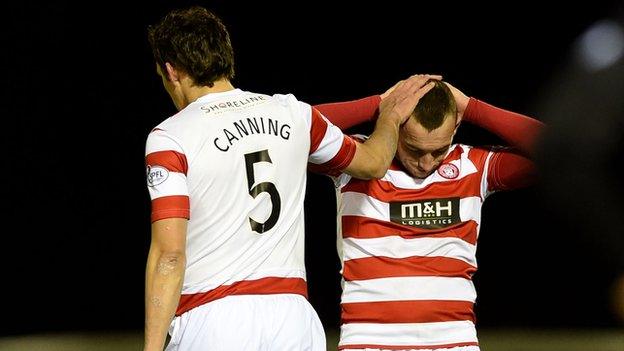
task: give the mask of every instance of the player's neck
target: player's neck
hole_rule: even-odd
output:
[[[229,91],[235,89],[229,80],[225,79],[220,79],[222,80],[215,81],[213,87],[203,86],[186,85],[184,88],[184,95],[187,101],[187,105],[195,101],[199,98],[206,95],[216,93],[224,92]]]

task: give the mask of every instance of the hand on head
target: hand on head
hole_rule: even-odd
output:
[[[456,124],[459,125],[463,117],[465,111],[467,107],[470,98],[461,91],[449,83],[448,82],[444,82],[447,86],[455,99],[456,104],[457,108],[457,120]]]
[[[430,80],[441,80],[443,76],[435,75],[413,75],[407,79],[399,82],[387,92],[380,105],[380,118],[388,118],[393,117],[399,119],[400,124],[403,124],[409,117],[419,101],[427,92],[433,88],[435,84]]]

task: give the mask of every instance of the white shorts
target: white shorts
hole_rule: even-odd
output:
[[[326,342],[324,330],[316,312],[303,296],[294,294],[275,294],[273,295],[238,295],[225,297],[195,308],[174,319],[169,330],[171,339],[165,351],[239,351],[326,351]]]
[[[344,351],[480,351],[480,350],[479,346],[459,346],[457,347],[448,348],[430,349],[403,349],[399,350],[393,349],[392,350],[386,349],[376,349],[372,348],[358,349],[349,349]]]

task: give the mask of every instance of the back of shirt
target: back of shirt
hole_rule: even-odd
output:
[[[355,152],[355,144],[309,105],[299,102],[291,95],[269,96],[236,90],[203,96],[176,115],[166,120],[150,133],[147,143],[148,186],[152,200],[152,221],[174,217],[189,218],[186,249],[187,265],[178,315],[200,305],[228,295],[242,294],[293,293],[306,295],[304,259],[304,225],[303,206],[308,161],[317,164],[329,171],[347,167]]]

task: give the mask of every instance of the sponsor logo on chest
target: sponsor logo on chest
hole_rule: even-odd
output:
[[[460,197],[454,197],[452,198],[445,198],[403,202],[390,202],[390,218],[392,222],[424,229],[437,229],[447,227],[456,224],[460,222],[459,211]]]

